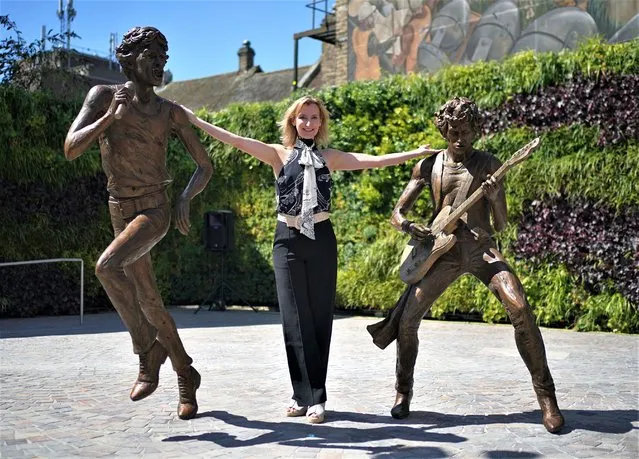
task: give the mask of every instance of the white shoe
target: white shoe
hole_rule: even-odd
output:
[[[319,424],[324,422],[325,418],[325,403],[320,403],[322,404],[317,404],[312,406],[307,410],[306,414],[308,422],[312,424]]]
[[[308,407],[306,406],[300,406],[297,402],[296,400],[292,399],[290,404],[288,408],[287,407],[286,416],[289,417],[297,417],[305,415],[307,413]]]

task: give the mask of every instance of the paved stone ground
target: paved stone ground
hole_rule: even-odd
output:
[[[383,351],[376,348],[364,328],[376,318],[336,317],[328,381],[327,423],[309,426],[304,418],[286,418],[282,415],[291,394],[278,313],[235,310],[220,312],[172,308],[184,342],[203,378],[198,395],[200,414],[192,421],[180,421],[176,414],[177,381],[169,365],[162,366],[160,387],[151,397],[133,404],[127,394],[138,370],[128,336],[115,313],[88,315],[81,327],[77,317],[63,317],[5,320],[0,323],[0,457],[155,457],[322,458],[394,457],[409,458],[446,457],[524,458],[545,457],[639,457],[639,336],[583,333],[546,329],[542,331],[567,426],[561,435],[551,435],[544,430],[528,374],[517,353],[511,326],[425,321],[420,328],[421,352],[418,358],[412,416],[402,421],[393,421],[388,412],[394,395],[394,345]]]

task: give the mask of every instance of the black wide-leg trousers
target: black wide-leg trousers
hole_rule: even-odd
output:
[[[283,222],[278,221],[276,229],[273,250],[273,258],[279,307],[282,320],[284,338],[290,376],[293,388],[293,398],[301,406],[309,406],[325,402],[327,398],[325,385],[327,372],[336,290],[337,268],[337,248],[335,235],[329,219],[315,224],[315,240],[311,240],[295,228],[290,228]]]

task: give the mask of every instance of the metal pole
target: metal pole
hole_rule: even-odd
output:
[[[296,37],[294,40],[294,65],[293,86],[293,91],[297,90],[298,76],[298,40]]]
[[[80,279],[81,281],[80,302],[80,319],[81,325],[83,324],[84,304],[84,263],[82,259],[81,262],[81,275]]]

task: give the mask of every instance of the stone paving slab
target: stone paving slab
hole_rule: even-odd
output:
[[[115,313],[88,315],[80,326],[77,316],[0,320],[0,457],[15,458],[51,457],[256,458],[318,458],[322,459],[459,457],[464,458],[558,458],[639,457],[639,336],[598,333],[581,333],[543,328],[542,332],[567,426],[561,435],[549,435],[540,423],[541,415],[525,368],[516,350],[511,326],[429,321],[422,322],[411,417],[399,422],[388,415],[393,396],[395,346],[382,351],[375,347],[364,327],[378,318],[336,317],[328,378],[327,423],[311,426],[302,418],[283,417],[291,392],[278,313],[246,310],[213,311],[171,308],[182,338],[203,379],[198,395],[200,413],[196,419],[184,422],[176,416],[177,380],[169,365],[163,365],[159,389],[151,397],[133,404],[127,396],[137,373],[137,359],[132,353],[129,337]]]

